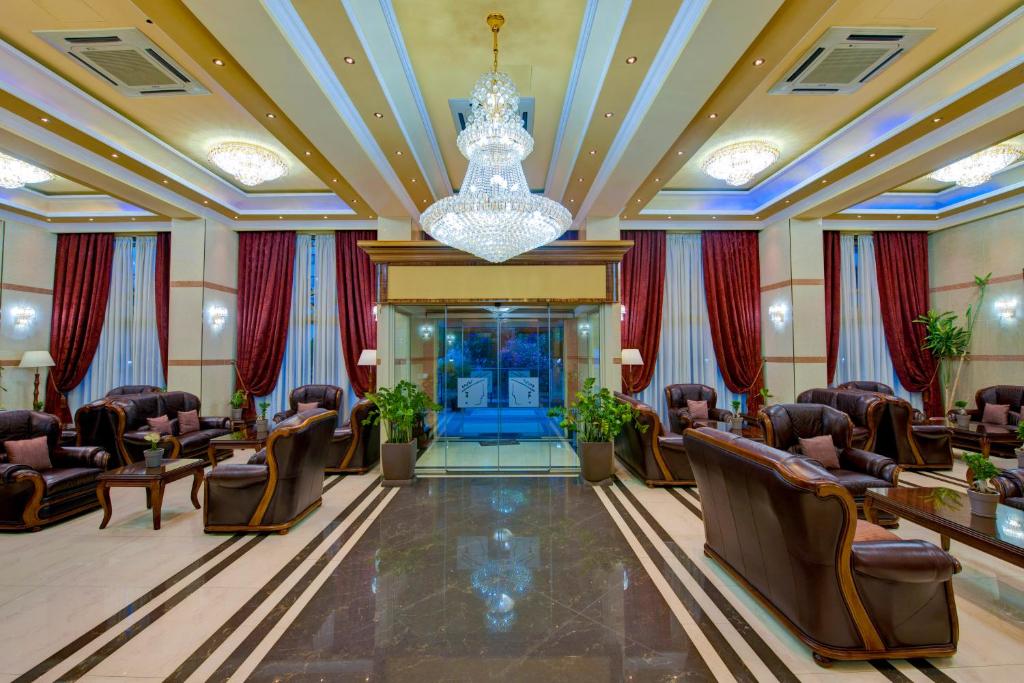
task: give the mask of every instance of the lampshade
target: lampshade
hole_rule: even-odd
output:
[[[360,366],[376,366],[377,362],[377,354],[376,349],[363,349],[357,363]]]
[[[639,349],[628,348],[626,349],[622,349],[621,354],[621,359],[622,365],[630,366],[643,365],[643,361]]]
[[[53,367],[56,364],[47,350],[40,350],[38,351],[25,351],[22,356],[19,367],[26,368]]]

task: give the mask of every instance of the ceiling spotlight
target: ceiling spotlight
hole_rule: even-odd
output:
[[[163,179],[162,182],[164,184],[168,184],[169,182],[169,180],[167,179]]]
[[[269,112],[267,114],[266,112],[266,117],[270,119],[275,119],[276,117],[275,113]]]
[[[684,154],[684,150],[678,150],[677,152],[677,156],[681,156]]]
[[[305,156],[311,156],[311,151],[307,150],[304,153]]]
[[[260,146],[243,142],[224,142],[209,149],[208,158],[214,164],[237,179],[242,185],[253,186],[279,178],[286,174],[288,169],[284,160],[272,151]]]
[[[771,166],[778,160],[780,153],[777,147],[765,142],[756,140],[736,143],[714,151],[702,162],[701,167],[706,174],[714,178],[726,181],[730,185],[737,186],[744,185],[760,173]]]
[[[877,154],[873,152],[868,154],[869,158],[874,158],[876,155]]]
[[[709,119],[716,119],[718,116],[718,114],[713,112],[714,113],[710,113],[708,116]]]
[[[351,65],[355,63],[355,59],[350,56],[346,56],[345,55],[344,60],[347,64]]]
[[[338,179],[336,178],[332,178],[332,183],[337,183],[338,181]]]
[[[596,149],[591,149],[593,150],[590,150],[589,154],[593,156],[594,155],[596,155]]]
[[[636,201],[637,204],[641,203],[641,199],[637,198]]]
[[[713,221],[714,220],[717,220],[717,216],[712,216]]]
[[[574,198],[570,198],[569,201],[570,203],[574,203],[575,201],[575,199]]]
[[[660,182],[660,178],[656,177],[655,179],[654,177],[654,182]]]
[[[932,120],[933,123],[937,123],[942,121],[943,120],[942,117],[934,117]]]
[[[754,67],[755,66],[760,66],[764,64],[766,60],[763,58],[756,58],[753,62]]]
[[[222,59],[216,58],[212,60],[214,65],[219,66],[224,66],[225,62]]]
[[[400,150],[396,150],[395,154],[397,155],[395,156],[403,156],[403,152]]]
[[[50,119],[46,117],[42,117],[41,116],[40,121],[44,123],[49,123]]]
[[[626,63],[631,65],[635,63],[637,61],[637,57],[635,56],[631,56],[625,59]]]
[[[379,112],[375,112],[374,111],[373,116],[379,119],[382,119],[383,117],[383,113]]]
[[[324,219],[328,219],[328,217],[329,216],[325,215],[321,217]]]
[[[111,153],[111,157],[117,159],[115,158],[119,158],[119,155],[116,153]]]
[[[1003,143],[984,150],[937,170],[928,177],[941,182],[953,182],[962,187],[973,187],[989,181],[992,175],[1001,171],[1024,157],[1024,147],[1008,143]]]
[[[209,201],[205,199],[204,198],[203,203],[204,205],[208,205],[209,203]]]
[[[88,220],[91,222],[95,221],[94,220],[94,218],[90,217]]]
[[[826,184],[828,182],[827,179],[822,179],[821,182],[821,184]]]
[[[787,204],[791,203],[791,200],[787,199],[785,201],[786,205]]]
[[[614,116],[614,113],[612,112],[605,112],[604,115],[605,118],[610,118]]]
[[[410,179],[412,183],[416,183],[417,181],[417,179],[416,178],[412,178]]]

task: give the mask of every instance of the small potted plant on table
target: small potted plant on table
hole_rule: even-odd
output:
[[[740,411],[741,405],[741,400],[731,400],[731,406],[733,410],[732,416],[730,419],[730,427],[732,431],[739,433],[742,431],[743,423],[743,417]]]
[[[999,469],[986,457],[978,453],[965,453],[963,459],[968,466],[971,485],[968,491],[972,515],[983,517],[995,517],[999,496],[991,485],[991,479],[999,474]]]
[[[234,392],[229,402],[231,407],[230,416],[233,423],[239,422],[242,420],[243,410],[246,399],[246,393],[240,389]]]
[[[1024,469],[1024,420],[1018,423],[1016,432],[1017,434],[1017,438],[1022,441],[1022,445],[1016,448],[1015,451],[1017,457],[1018,467]]]
[[[268,401],[263,401],[258,404],[260,414],[259,412],[259,417],[255,422],[255,431],[258,439],[262,440],[266,438],[269,430],[269,426],[266,414],[270,405]]]
[[[406,486],[414,483],[417,445],[413,430],[418,420],[429,410],[439,410],[441,406],[432,401],[428,395],[412,383],[403,380],[393,388],[382,387],[375,392],[368,392],[366,396],[378,409],[376,413],[372,414],[364,420],[363,424],[383,424],[386,438],[381,444],[382,486]]]
[[[962,400],[958,400],[953,403],[956,408],[955,417],[956,426],[960,429],[969,429],[970,421],[970,415],[966,412],[967,401]]]
[[[584,480],[593,485],[608,485],[614,473],[614,440],[628,422],[632,421],[640,432],[646,431],[647,426],[635,422],[639,413],[631,404],[616,399],[606,387],[595,391],[595,378],[588,378],[580,391],[576,392],[574,401],[568,408],[556,407],[549,410],[549,416],[561,418],[560,426],[577,436],[577,451]]]
[[[162,436],[159,432],[151,431],[143,437],[150,444],[150,448],[144,451],[145,466],[148,468],[160,467],[164,454],[164,449],[158,446],[161,440]]]

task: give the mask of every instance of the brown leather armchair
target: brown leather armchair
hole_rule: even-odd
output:
[[[326,468],[327,473],[362,473],[367,471],[379,461],[380,453],[380,424],[364,424],[365,420],[378,410],[372,402],[363,399],[354,406],[347,424],[334,430],[328,453]]]
[[[119,396],[140,394],[149,393],[158,393],[164,390],[160,387],[149,385],[123,385],[112,389],[105,394],[106,399]]]
[[[114,443],[123,462],[128,463],[143,460],[143,454],[150,446],[144,437],[151,432],[147,419],[167,415],[171,422],[172,434],[164,437],[159,444],[166,450],[165,457],[170,458],[188,457],[206,459],[210,439],[231,432],[230,418],[199,416],[200,430],[184,434],[180,433],[177,418],[179,412],[201,410],[201,403],[198,397],[188,392],[180,391],[164,392],[126,395],[106,400],[102,405],[94,408],[94,403],[83,408],[81,421],[76,413],[76,422],[86,422],[88,431],[98,431],[105,428],[95,425],[95,421],[107,419]]]
[[[879,394],[883,396],[896,396],[894,389],[888,385],[877,381],[861,380],[854,380],[838,385],[836,389],[850,389],[864,391]],[[912,411],[912,419],[915,424],[929,424],[930,422],[926,414],[915,408]]]
[[[1014,449],[1022,445],[1021,440],[1016,438],[1017,425],[1022,421],[1022,403],[1024,403],[1024,385],[995,385],[978,390],[975,395],[975,408],[967,410],[972,422],[984,426],[984,432],[990,436],[989,445],[991,454],[1001,457],[1015,457]],[[986,404],[1010,405],[1006,425],[999,425],[981,422]],[[954,433],[954,446],[972,450],[977,450],[977,444],[970,440],[958,441]],[[948,417],[954,419],[951,412]]]
[[[17,410],[0,412],[0,530],[38,530],[43,526],[99,507],[96,491],[96,477],[112,465],[110,455],[100,447],[60,446],[61,426],[58,417],[43,412]],[[38,471],[28,466],[9,462],[5,447],[7,441],[36,438],[40,436],[47,436],[51,469]]]
[[[839,453],[840,468],[827,471],[848,490],[858,505],[862,505],[867,488],[888,488],[897,486],[901,468],[889,457],[854,448],[851,440],[852,426],[850,418],[842,412],[828,406],[819,404],[800,403],[772,405],[760,411],[759,418],[765,433],[766,445],[794,454],[799,454],[799,439],[830,435]],[[895,518],[879,513],[879,517],[884,520],[884,525],[895,525]]]
[[[708,421],[697,421],[697,425],[705,425],[710,422],[727,421],[732,417],[731,411],[717,408],[717,393],[715,389],[709,386],[701,384],[670,384],[664,388],[667,403],[671,432],[682,435],[686,429],[696,425],[687,408],[687,401],[706,401],[708,408]]]
[[[701,495],[707,554],[727,571],[795,635],[813,650],[815,660],[825,667],[834,659],[842,660],[948,656],[956,652],[958,625],[951,577],[961,569],[958,561],[938,547],[923,540],[903,540],[858,520],[856,506],[846,487],[819,464],[722,431],[705,428],[688,431],[684,438]],[[868,527],[889,540],[860,540]]]
[[[887,395],[884,399],[885,409],[877,429],[873,452],[891,457],[898,464],[907,469],[940,470],[951,470],[953,466],[952,434],[946,426],[939,424],[920,424],[915,421],[916,410],[906,400]]]
[[[797,403],[823,404],[838,410],[849,416],[852,423],[852,444],[854,448],[873,451],[879,423],[885,411],[885,405],[882,397],[869,392],[858,390],[823,388],[805,390],[797,398]]]
[[[993,478],[991,482],[999,494],[1000,503],[1017,509],[1024,510],[1024,469],[1015,468],[1001,471],[999,475]]]
[[[291,391],[289,397],[289,409],[278,413],[273,416],[273,422],[277,423],[285,420],[297,414],[298,403],[316,403],[317,407],[342,413],[344,392],[341,388],[333,385],[319,384],[311,384],[301,386]]]
[[[248,464],[226,463],[211,470],[206,479],[204,514],[205,532],[272,531],[284,534],[321,504],[327,452],[337,418],[336,411],[316,409],[289,418],[277,425],[270,434],[266,448],[250,458]]]
[[[695,483],[681,436],[677,435],[665,436],[658,414],[649,406],[627,395],[615,392],[616,399],[631,405],[639,412],[637,422],[648,427],[642,432],[631,422],[627,423],[616,438],[614,445],[615,455],[649,486],[691,485]]]

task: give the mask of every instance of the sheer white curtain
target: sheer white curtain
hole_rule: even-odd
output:
[[[836,384],[854,380],[866,380],[882,382],[894,388],[897,396],[908,400],[917,408],[922,409],[922,398],[920,392],[910,392],[901,385],[895,372],[885,337],[876,278],[876,265],[873,238],[868,235],[844,235],[840,237],[841,253],[841,313],[839,355],[835,378]]]
[[[347,404],[351,390],[344,366],[337,309],[336,258],[333,235],[317,235],[299,234],[296,239],[295,261],[291,302],[285,352],[276,387],[269,396],[257,398],[256,402],[266,401],[271,404],[267,411],[268,418],[289,407],[288,398],[292,390],[305,384],[320,383],[338,385],[344,390]],[[347,417],[343,407],[341,422]]]
[[[713,387],[718,393],[717,406],[731,410],[730,402],[741,397],[729,391],[719,370],[712,341],[704,288],[701,248],[701,236],[697,234],[669,234],[666,241],[666,269],[659,351],[651,384],[637,398],[657,409],[667,430],[668,421],[664,390],[665,385],[677,383],[700,383]]]
[[[68,402],[72,413],[83,404],[101,398],[112,388],[127,384],[149,384],[160,386],[164,384],[156,322],[155,277],[157,237],[116,237],[111,273],[111,282],[104,322],[96,353],[82,382],[68,394]]]

